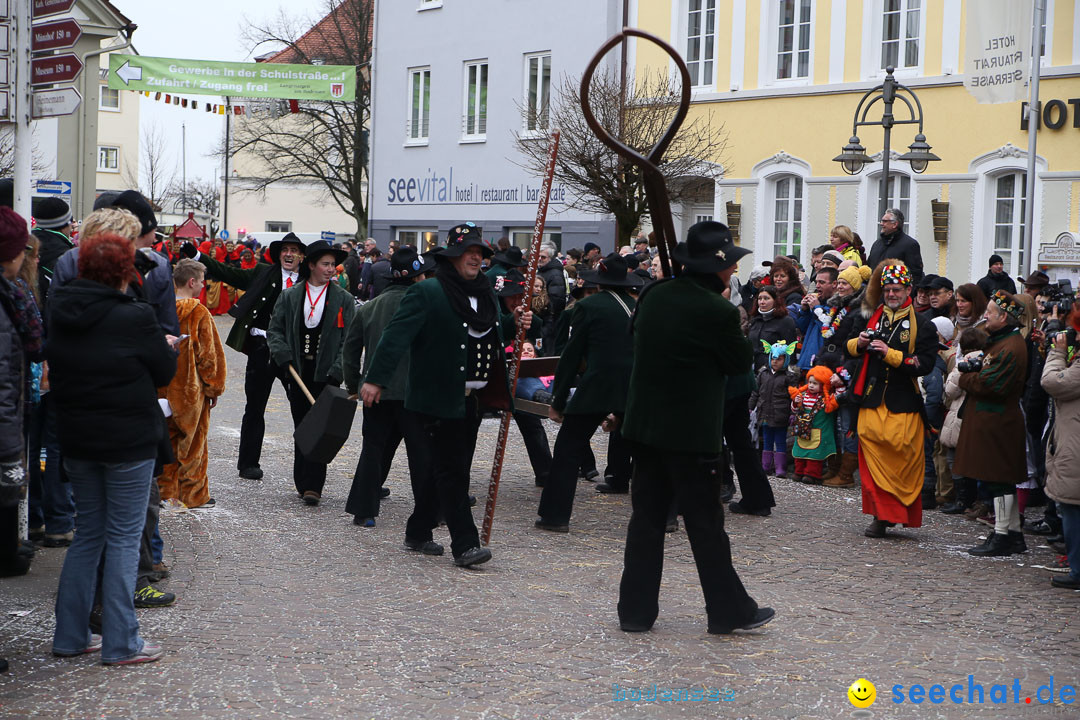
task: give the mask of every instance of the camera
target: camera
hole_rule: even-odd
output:
[[[884,327],[879,327],[874,329],[867,328],[864,332],[871,342],[875,340],[880,340],[887,343],[889,338],[889,333]]]
[[[1072,287],[1071,280],[1063,279],[1048,285],[1040,294],[1047,298],[1041,311],[1045,314],[1052,314],[1056,307],[1059,317],[1065,317],[1072,309],[1075,299],[1075,292]]]
[[[983,368],[983,360],[981,356],[967,360],[961,360],[956,363],[956,367],[961,373],[978,372]]]

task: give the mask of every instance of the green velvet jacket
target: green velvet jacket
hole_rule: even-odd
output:
[[[709,454],[720,453],[722,444],[725,391],[728,377],[745,374],[752,363],[752,347],[740,330],[739,311],[717,291],[710,278],[685,274],[675,279],[660,281],[647,288],[639,300],[634,323],[634,361],[622,432],[625,438],[667,451]]]
[[[370,368],[375,349],[385,329],[392,319],[409,286],[391,284],[375,298],[358,308],[346,339],[343,357],[344,384],[350,393],[357,393],[360,385]],[[382,392],[382,399],[404,401],[408,373],[409,359],[407,355],[403,362],[399,364],[389,384]],[[364,354],[365,347],[369,351]]]
[[[315,382],[329,382],[339,385],[343,378],[342,355],[345,338],[355,313],[355,301],[352,295],[332,281],[328,285],[324,310],[320,326],[320,336],[314,375]],[[302,313],[304,304],[306,283],[301,281],[281,294],[273,310],[267,338],[273,362],[280,367],[290,363],[300,372],[297,361],[302,355],[301,341],[304,328]]]
[[[398,366],[408,358],[409,367],[405,393],[405,407],[410,410],[439,418],[458,419],[465,417],[465,368],[468,340],[468,327],[453,310],[438,280],[432,278],[413,285],[407,290],[390,323],[382,333],[364,381],[386,388],[391,384]],[[510,409],[509,381],[505,366],[504,353],[498,352],[496,356],[499,367],[492,377],[502,379],[492,381],[477,394],[482,405],[499,409]],[[505,347],[504,339],[513,333],[513,315],[503,315],[495,325],[500,348]]]
[[[612,292],[600,291],[575,303],[571,311],[569,339],[560,357],[553,384],[552,407],[559,412],[569,414],[593,414],[622,413],[625,408],[634,356],[633,338],[630,331],[630,316],[613,295],[617,295],[632,313],[636,301],[625,291]],[[585,367],[575,393],[568,401],[569,392],[583,365]]]

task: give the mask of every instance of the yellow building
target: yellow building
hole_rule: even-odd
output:
[[[1021,103],[978,104],[963,85],[966,14],[978,5],[975,0],[632,0],[632,19],[637,26],[669,41],[687,60],[694,84],[691,114],[708,113],[730,133],[725,158],[711,158],[726,170],[713,195],[680,210],[681,233],[696,220],[710,217],[739,226],[741,244],[753,246],[755,264],[779,254],[796,254],[806,263],[812,248],[827,243],[832,226],[844,223],[860,234],[868,250],[878,235],[878,203],[883,137],[881,127],[861,128],[858,136],[875,162],[851,177],[833,160],[852,135],[853,114],[861,96],[885,78],[884,65],[894,65],[896,79],[917,93],[923,107],[926,138],[942,161],[931,163],[925,174],[915,174],[908,163],[895,160],[914,139],[916,127],[902,124],[892,131],[890,206],[899,207],[907,216],[906,231],[920,241],[926,271],[946,275],[959,282],[984,276],[991,253],[1002,255],[1012,276],[1024,273],[1022,234],[1028,136],[1021,128]],[[1035,236],[1040,265],[1051,266],[1051,276],[1078,278],[1080,260],[1080,0],[1048,0],[1040,96],[1051,117],[1038,134]],[[661,49],[638,42],[630,58],[639,73],[669,63]],[[933,233],[931,201],[948,202],[948,238]],[[880,103],[870,117],[880,119]]]

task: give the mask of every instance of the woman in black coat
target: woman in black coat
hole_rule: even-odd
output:
[[[771,286],[763,286],[758,293],[752,309],[748,334],[754,353],[754,373],[767,365],[768,357],[763,341],[771,345],[781,340],[791,343],[796,342],[797,332],[794,320],[788,312],[784,304],[780,302],[775,288]]]
[[[54,287],[50,304],[50,334],[45,353],[50,366],[51,391],[57,410],[57,432],[66,471],[75,496],[77,519],[74,540],[66,555],[58,589],[53,654],[66,657],[100,650],[105,664],[126,664],[155,661],[163,655],[161,647],[143,642],[133,606],[140,543],[158,446],[164,427],[155,389],[168,384],[176,370],[176,359],[150,305],[125,294],[129,281],[136,279],[132,242],[108,233],[87,239],[79,248],[78,279],[62,287]],[[97,580],[97,567],[104,556],[101,584],[104,637],[90,635],[88,623]]]

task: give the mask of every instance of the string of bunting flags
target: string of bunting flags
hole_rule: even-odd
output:
[[[138,93],[156,101],[178,106],[184,109],[198,110],[200,106],[200,101],[193,99],[183,98],[178,95],[160,92],[143,91]],[[230,106],[234,115],[248,115],[248,109],[246,105],[236,104],[228,105],[217,103],[202,102],[205,112],[221,115],[225,115]],[[300,112],[299,100],[287,100],[289,112],[295,114]]]

